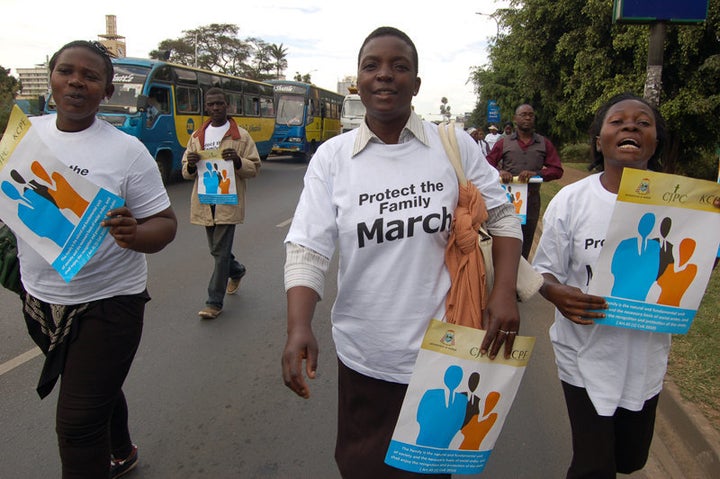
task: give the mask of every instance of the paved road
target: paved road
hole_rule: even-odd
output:
[[[168,189],[181,224],[177,239],[165,251],[149,257],[151,301],[148,305],[143,340],[125,388],[130,406],[133,437],[140,447],[141,464],[128,479],[339,478],[332,457],[335,433],[336,367],[328,320],[331,301],[320,302],[314,323],[321,349],[319,376],[312,383],[311,400],[299,399],[281,384],[279,360],[285,338],[285,304],[282,281],[283,241],[301,186],[305,165],[287,160],[265,161],[260,177],[249,183],[248,222],[236,230],[236,253],[249,269],[239,294],[227,299],[224,312],[216,321],[200,321],[197,317],[211,269],[203,228],[187,224],[190,183],[176,183]],[[482,476],[498,479],[562,478],[570,456],[569,428],[547,333],[552,315],[550,305],[538,296],[520,307],[523,318],[522,334],[538,337],[535,348],[513,408]],[[43,362],[34,352],[21,320],[18,300],[5,290],[0,291],[0,479],[57,477],[59,468],[53,423],[56,394],[41,402],[33,391]],[[671,478],[655,470],[652,460],[647,474],[634,477]],[[328,281],[327,298],[334,296],[334,281]]]

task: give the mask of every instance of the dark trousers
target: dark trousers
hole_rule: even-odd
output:
[[[653,435],[657,404],[659,394],[646,401],[641,411],[630,411],[619,407],[613,416],[602,416],[598,415],[585,389],[570,385],[564,382],[562,384],[572,430],[573,458],[566,477],[570,479],[614,479],[618,473],[628,474],[643,468],[647,460]]]
[[[384,463],[385,458],[408,385],[384,381],[365,376],[349,368],[338,360],[338,377],[339,381],[338,398],[338,429],[335,458],[343,479],[366,479],[371,478],[394,479],[450,479],[450,474],[418,474],[394,468]]]
[[[245,267],[236,260],[232,252],[235,228],[235,224],[221,224],[213,226],[206,226],[206,234],[209,248],[214,261],[214,269],[208,287],[208,298],[205,304],[222,308],[227,286],[228,278],[237,278],[242,276],[245,271]]]
[[[128,426],[128,414],[126,400],[121,389],[137,350],[141,337],[145,304],[148,299],[146,292],[139,295],[121,296],[93,302],[87,312],[78,318],[78,334],[69,346],[60,384],[56,418],[56,428],[62,465],[62,479],[96,479],[109,477],[110,454],[123,459],[130,454],[132,447]]]

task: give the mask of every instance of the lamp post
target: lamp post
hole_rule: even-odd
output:
[[[499,36],[499,23],[496,17],[496,12],[489,14],[481,12],[476,12],[477,15],[486,16],[493,19],[495,21],[496,25],[496,30],[495,43],[497,44]]]

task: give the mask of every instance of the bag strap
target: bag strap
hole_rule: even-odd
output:
[[[450,123],[444,122],[438,125],[439,132],[442,143],[458,178],[458,182],[462,185],[467,184],[467,179],[463,170],[461,160],[461,156],[457,140],[455,126],[455,122],[451,121]],[[492,238],[482,224],[479,229],[479,233],[483,240],[488,240]]]
[[[438,125],[439,132],[441,141],[445,149],[447,155],[456,173],[459,184],[463,185],[467,184],[467,179],[463,170],[461,160],[461,156],[455,130],[455,122],[453,121],[449,123],[445,122]]]

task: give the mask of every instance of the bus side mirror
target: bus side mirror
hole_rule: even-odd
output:
[[[137,102],[137,106],[138,110],[145,111],[147,108],[149,104],[149,100],[147,96],[145,95],[139,95],[138,98]]]

